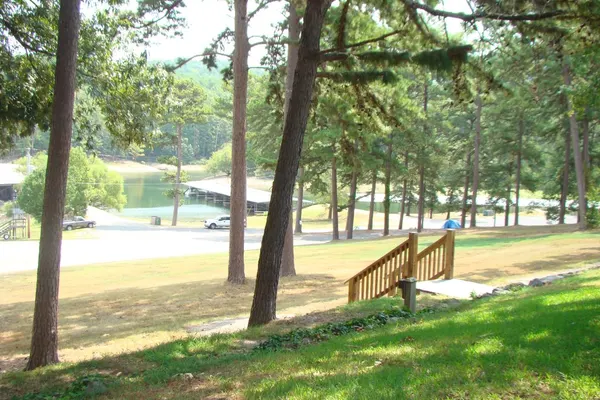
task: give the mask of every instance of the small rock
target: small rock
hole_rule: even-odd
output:
[[[388,323],[396,322],[400,320],[400,318],[398,317],[391,317],[388,319]]]
[[[308,338],[303,338],[302,340],[302,344],[304,345],[308,345],[312,343],[312,341]]]
[[[544,286],[545,283],[540,279],[536,278],[529,282],[528,286],[533,287],[539,287]]]
[[[492,293],[495,295],[500,295],[509,294],[510,292],[510,291],[500,288],[495,288]]]
[[[105,384],[100,381],[99,381],[93,380],[95,381],[90,381],[87,385],[85,391],[86,396],[94,396],[105,393],[109,390],[108,389]]]
[[[181,373],[174,376],[174,377],[178,379],[185,380],[185,381],[192,380],[194,377],[192,373]]]
[[[522,289],[526,285],[520,282],[516,282],[518,283],[512,283],[500,288],[509,291],[514,291]]]

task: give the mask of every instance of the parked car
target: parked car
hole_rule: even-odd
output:
[[[228,215],[222,215],[224,216],[220,216],[213,219],[208,219],[204,221],[204,224],[205,228],[213,229],[222,228],[230,228],[230,216]],[[244,220],[244,227],[246,227],[246,220]]]
[[[205,227],[210,229],[223,228],[229,228],[230,226],[230,216],[220,216],[213,219],[208,219],[204,221],[204,225]]]
[[[63,222],[63,229],[68,231],[79,228],[93,228],[96,226],[96,222],[92,220],[87,220],[84,218],[80,216],[76,216],[71,220],[67,220]]]

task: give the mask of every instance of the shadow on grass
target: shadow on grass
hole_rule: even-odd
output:
[[[422,323],[409,326],[388,327],[370,333],[339,338],[317,347],[303,349],[293,355],[298,361],[287,355],[278,356],[277,366],[291,375],[276,375],[273,370],[261,371],[268,378],[247,377],[246,393],[248,398],[351,398],[355,399],[442,398],[546,398],[567,394],[572,398],[596,398],[600,393],[600,296],[595,288],[577,286],[562,293],[552,290],[531,291],[518,300],[511,296],[476,303],[472,309],[455,315],[442,314]]]
[[[221,279],[214,279],[148,288],[128,288],[68,298],[60,300],[59,333],[61,350],[70,349],[85,350],[90,346],[103,346],[111,342],[129,338],[144,345],[144,336],[167,331],[162,340],[168,339],[168,332],[184,333],[187,326],[201,322],[249,314],[254,288],[254,280],[249,280],[245,285],[233,286],[226,283]],[[307,274],[281,280],[278,306],[279,310],[338,299],[341,295],[335,291],[344,288],[341,280],[327,274]],[[33,302],[20,302],[4,305],[0,311],[2,325],[11,328],[3,333],[0,356],[8,359],[28,351],[32,320]],[[129,348],[140,348],[134,342]],[[0,365],[1,370],[7,370],[7,365]],[[112,350],[106,348],[97,351],[104,352]]]
[[[470,268],[470,272],[466,273],[462,273],[460,264],[455,266],[455,278],[464,279],[485,283],[503,278],[513,280],[520,277],[534,275],[542,272],[551,273],[551,271],[557,271],[574,268],[574,265],[586,263],[592,263],[600,259],[600,246],[580,249],[577,254],[571,254],[557,255],[540,260],[537,260],[525,263],[512,263],[507,262],[505,266],[501,268],[489,268],[481,267],[476,269]],[[508,268],[514,271],[519,271],[517,276],[514,272],[508,272],[504,267]]]
[[[72,365],[62,365],[56,370],[46,370],[39,375],[9,374],[6,380],[13,394],[30,389],[32,379],[59,386],[78,375],[101,372],[111,376],[118,382],[107,398],[139,398],[143,392],[146,398],[203,398],[217,394],[223,398],[232,398],[243,392],[245,398],[277,399],[284,398],[351,398],[355,399],[440,398],[550,398],[567,394],[572,398],[595,398],[600,395],[600,294],[598,288],[599,272],[592,276],[585,275],[539,289],[529,289],[515,294],[477,301],[456,311],[442,312],[412,322],[402,321],[384,328],[335,338],[317,345],[303,347],[296,351],[268,352],[250,352],[239,344],[245,334],[223,335],[174,341],[143,351]],[[174,378],[180,373],[194,373],[193,382]]]

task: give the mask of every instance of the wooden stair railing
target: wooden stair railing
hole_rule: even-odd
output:
[[[443,276],[447,279],[453,279],[454,261],[455,230],[448,230],[445,235],[422,251],[418,253],[418,233],[409,233],[409,238],[398,246],[345,282],[348,283],[348,302],[377,298],[387,295],[392,296],[396,294],[400,280],[406,278],[413,277],[419,280],[430,280],[437,279]]]

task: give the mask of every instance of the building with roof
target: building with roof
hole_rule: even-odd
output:
[[[16,196],[16,192],[15,187],[23,182],[25,176],[17,171],[17,166],[13,164],[0,164],[0,201],[5,202],[14,200]]]

